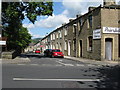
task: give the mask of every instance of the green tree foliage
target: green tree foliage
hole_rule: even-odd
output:
[[[25,18],[26,16],[33,24],[36,21],[37,17],[37,16],[46,15],[52,15],[52,10],[53,12],[52,6],[52,2],[2,2],[2,16],[3,36],[6,36],[8,40],[7,39],[7,44],[8,50],[20,48],[22,49],[26,47],[30,42],[31,41],[31,37],[27,30],[27,29],[22,27],[22,22]]]

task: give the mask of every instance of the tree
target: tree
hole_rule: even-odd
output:
[[[16,18],[22,20],[25,18],[25,15],[33,24],[36,20],[37,16],[44,15],[52,15],[53,10],[52,8],[52,4],[54,3],[50,2],[2,2],[2,20],[3,24],[8,23],[10,22],[8,21],[14,18]]]
[[[23,21],[26,16],[33,24],[36,21],[37,17],[37,16],[46,15],[52,15],[52,10],[53,12],[52,6],[52,2],[2,2],[2,16],[3,36],[6,36],[8,38],[7,47],[8,45],[8,50],[20,48],[21,49],[25,48],[28,43],[30,43],[31,37],[27,30],[27,29],[22,27],[22,19]],[[24,31],[24,35],[23,33]]]

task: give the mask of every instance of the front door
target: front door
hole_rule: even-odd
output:
[[[70,41],[68,41],[68,56],[70,56],[70,47],[71,49],[70,45]]]
[[[80,40],[80,57],[82,57],[82,40]]]
[[[105,59],[108,60],[112,60],[112,39],[111,38],[107,38],[106,40],[105,38]]]

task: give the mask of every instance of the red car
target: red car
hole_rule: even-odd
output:
[[[36,50],[35,53],[40,54],[41,53],[40,50]]]
[[[64,55],[59,49],[52,49],[51,53],[51,57],[62,57],[63,59]]]

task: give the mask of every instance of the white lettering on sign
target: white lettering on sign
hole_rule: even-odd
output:
[[[101,29],[96,29],[98,30],[93,30],[93,39],[100,39],[101,37]]]
[[[0,41],[0,45],[6,45],[6,41]]]
[[[120,34],[120,28],[116,27],[103,27],[103,33],[109,33]]]

